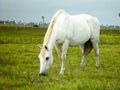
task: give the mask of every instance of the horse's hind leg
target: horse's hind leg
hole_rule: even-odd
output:
[[[82,46],[82,55],[81,68],[85,69],[84,68],[84,67],[87,55],[89,54],[92,49],[93,46],[90,39]]]
[[[86,56],[84,54],[84,46],[85,45],[81,46],[82,50],[82,60],[80,65],[83,70],[84,68],[85,63],[86,59]]]
[[[95,52],[96,58],[96,67],[98,70],[99,66],[99,50],[98,43],[94,42],[93,43],[93,47]]]

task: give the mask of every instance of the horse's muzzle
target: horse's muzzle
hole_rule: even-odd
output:
[[[48,74],[42,73],[40,73],[39,76],[46,76]]]

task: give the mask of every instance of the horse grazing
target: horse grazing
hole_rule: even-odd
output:
[[[74,46],[80,46],[82,50],[82,56],[81,67],[84,68],[84,65],[86,60],[86,56],[88,55],[92,48],[94,49],[96,57],[96,67],[99,67],[99,49],[98,44],[99,40],[100,28],[100,24],[96,17],[92,17],[92,16],[86,14],[74,15],[70,15],[63,10],[60,10],[56,12],[51,21],[47,31],[45,35],[43,45],[41,49],[41,51],[39,55],[40,63],[40,73],[38,74],[45,76],[46,74],[46,72],[49,68],[53,61],[52,51],[54,44],[56,47],[56,49],[61,62],[61,67],[60,74],[64,74],[65,70],[64,63],[65,63],[66,55],[68,48],[69,45]]]

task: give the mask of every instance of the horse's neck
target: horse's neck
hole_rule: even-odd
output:
[[[49,35],[46,32],[45,39],[44,39],[44,42],[43,45],[46,45],[48,47],[48,49],[52,50],[56,40],[56,33],[55,33],[52,31],[51,33],[49,33]],[[48,38],[48,36],[50,37]],[[46,38],[47,38],[47,39]],[[45,39],[46,39],[46,40]]]
[[[64,10],[60,10],[57,12],[56,13],[53,17],[48,28],[47,32],[45,36],[43,45],[45,45],[50,49],[52,49],[55,43],[56,39],[56,36],[57,32],[53,29],[55,28],[53,28],[56,22],[56,20],[59,16],[60,14],[65,13]]]
[[[48,43],[48,47],[49,49],[53,49],[53,47],[55,43],[56,39],[55,35],[52,34],[50,38]]]

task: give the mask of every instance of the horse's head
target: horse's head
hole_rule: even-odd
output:
[[[53,60],[52,54],[52,50],[49,50],[47,46],[44,46],[44,48],[43,46],[39,55],[40,65],[40,73],[38,74],[45,76],[46,75],[46,71],[49,69],[51,64],[52,64]]]

